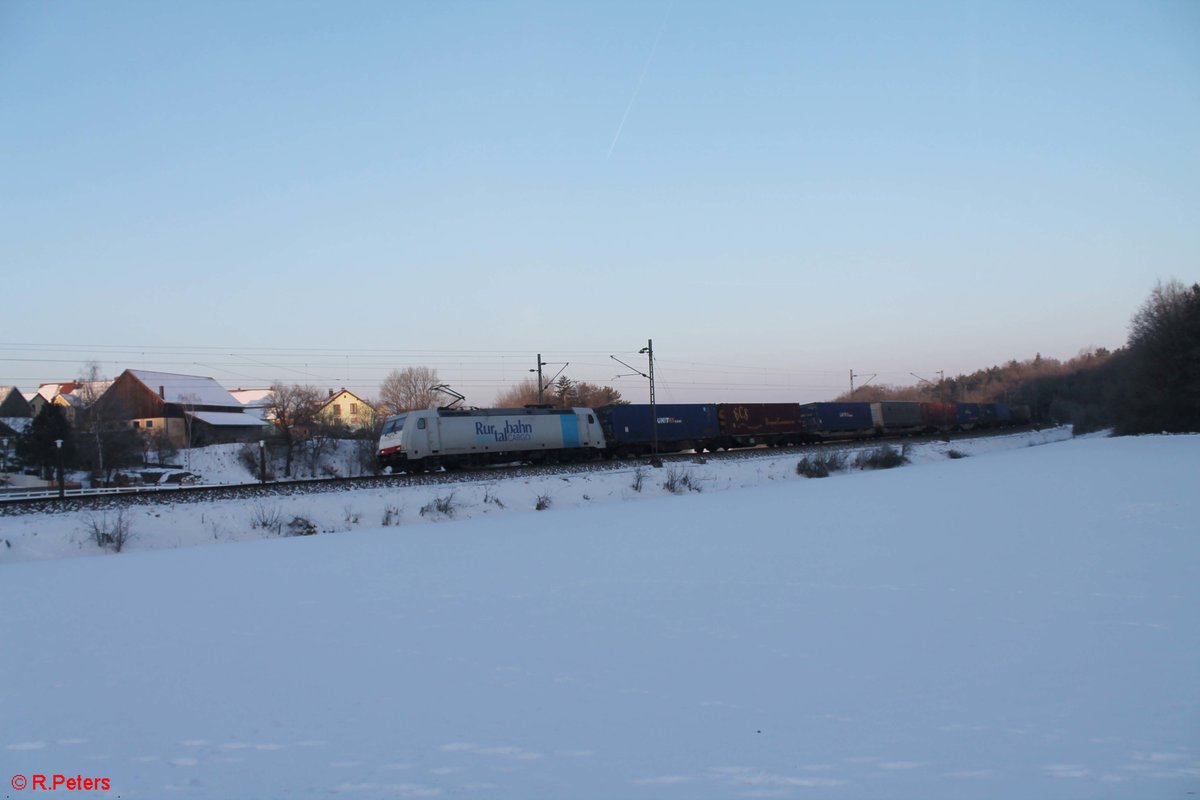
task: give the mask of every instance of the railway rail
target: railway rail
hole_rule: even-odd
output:
[[[221,500],[239,500],[321,493],[477,482],[489,480],[506,480],[533,476],[581,474],[586,472],[626,469],[639,464],[649,464],[652,458],[642,457],[635,459],[602,460],[556,465],[514,465],[429,473],[302,479],[237,484],[174,486],[127,489],[70,490],[61,499],[55,490],[44,496],[0,497],[0,517],[47,512],[70,512],[105,509],[136,505],[163,505]],[[701,456],[691,452],[660,454],[662,463],[690,463],[701,457],[706,461],[750,459],[793,454],[798,455],[834,448],[856,450],[869,449],[883,443],[918,443],[936,441],[950,442],[959,440],[1003,436],[1040,429],[1036,426],[937,434],[884,437],[865,440],[848,440],[784,447],[757,447],[705,453]]]

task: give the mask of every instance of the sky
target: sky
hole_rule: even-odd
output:
[[[849,371],[899,385],[1041,354],[1066,359],[1084,348],[1122,346],[1130,317],[1158,280],[1200,281],[1200,6],[1193,2],[682,3],[420,2],[0,2],[0,384],[24,388],[77,375],[93,359],[109,377],[133,367],[209,375],[231,388],[286,380],[373,394],[389,369],[429,365],[476,405],[528,374],[538,354],[575,379],[618,386],[629,400],[646,399],[647,382],[609,357],[646,369],[638,350],[654,339],[658,402],[822,400],[849,388]]]

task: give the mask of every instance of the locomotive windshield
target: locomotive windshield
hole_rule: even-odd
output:
[[[402,432],[407,415],[397,415],[387,419],[381,431],[381,435],[396,434]]]

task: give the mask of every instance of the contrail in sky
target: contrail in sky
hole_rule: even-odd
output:
[[[616,145],[628,116],[635,102],[664,29],[669,15],[670,5],[668,5],[664,17],[636,85],[610,146],[606,158],[610,157]]]

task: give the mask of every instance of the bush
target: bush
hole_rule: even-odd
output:
[[[673,494],[681,494],[688,490],[693,491],[700,492],[701,488],[697,482],[693,480],[690,474],[686,471],[679,471],[673,468],[668,471],[662,487]]]
[[[897,449],[890,445],[884,445],[874,449],[860,452],[856,457],[854,463],[855,467],[862,470],[887,469],[901,466],[910,462],[906,452]]]
[[[646,468],[642,466],[638,466],[634,471],[633,476],[633,482],[630,487],[634,490],[641,493],[647,473]]]
[[[440,515],[452,518],[454,517],[458,505],[455,501],[455,492],[451,491],[448,495],[437,497],[422,507],[419,512],[422,517],[427,515],[435,517]]]
[[[797,465],[796,470],[797,474],[807,478],[822,478],[827,477],[832,473],[845,469],[845,458],[841,453],[831,452],[817,455],[805,456]]]
[[[251,528],[260,529],[271,532],[277,535],[281,535],[283,526],[282,513],[278,507],[272,507],[260,504],[255,506],[251,516]]]
[[[382,527],[396,526],[400,525],[402,511],[400,507],[392,505],[385,506],[382,522]]]
[[[132,537],[131,523],[126,509],[122,508],[117,511],[111,519],[106,511],[98,518],[94,515],[90,516],[88,522],[88,536],[100,549],[111,549],[119,554]]]
[[[551,497],[547,494],[542,494],[537,497],[535,505],[535,509],[540,511],[548,509],[551,505]]]
[[[952,449],[947,452],[948,458],[953,459],[961,459],[967,457],[967,454],[957,450]]]
[[[317,525],[305,517],[295,516],[287,526],[288,531],[287,536],[304,536],[315,535],[318,531]]]

